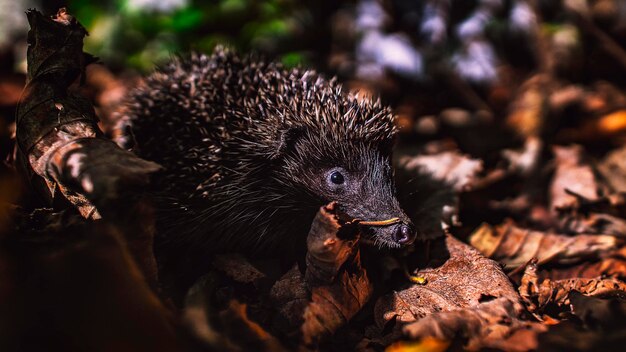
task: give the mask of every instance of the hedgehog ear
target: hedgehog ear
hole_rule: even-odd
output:
[[[270,157],[273,161],[282,157],[286,154],[294,149],[297,142],[306,132],[306,128],[302,126],[297,127],[290,127],[281,131],[277,139],[277,144],[275,150]]]

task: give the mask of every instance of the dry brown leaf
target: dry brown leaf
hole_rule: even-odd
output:
[[[414,339],[433,337],[440,340],[450,341],[459,334],[468,339],[467,348],[476,348],[490,346],[509,336],[519,329],[528,329],[530,325],[521,321],[519,317],[523,309],[519,301],[519,297],[497,263],[484,257],[477,250],[447,235],[445,239],[441,239],[433,251],[438,257],[445,253],[449,254],[449,258],[440,266],[416,271],[415,276],[426,278],[426,284],[413,285],[406,289],[383,297],[375,305],[375,316],[377,325],[381,330],[394,323],[394,329],[401,329],[405,334]],[[532,349],[532,343],[519,349]]]
[[[157,164],[141,159],[104,138],[97,125],[98,120],[90,101],[71,92],[70,87],[77,81],[84,82],[85,67],[96,59],[82,51],[84,38],[87,32],[63,7],[51,18],[44,16],[36,10],[28,10],[27,15],[30,26],[27,57],[28,67],[27,84],[16,112],[16,168],[24,179],[48,206],[71,203],[85,218],[98,219],[102,217],[123,229],[130,248],[148,280],[156,287],[157,265],[152,251],[153,237],[155,232],[152,210],[143,194],[150,175],[162,168]]]
[[[305,280],[310,287],[333,282],[341,267],[349,257],[356,255],[356,247],[358,239],[358,227],[354,224],[348,223],[352,220],[338,213],[338,208],[335,202],[321,208],[313,221],[311,228],[307,237],[307,253],[306,257],[307,267]]]
[[[447,311],[475,306],[487,297],[516,297],[515,292],[507,277],[503,274],[499,265],[493,261],[484,257],[476,250],[448,235],[446,235],[444,244],[442,239],[431,245],[437,248],[430,251],[445,252],[438,256],[450,255],[448,259],[440,267],[428,268],[415,272],[414,275],[425,278],[427,283],[423,285],[413,285],[407,289],[393,293],[380,299],[376,304],[376,324],[381,328],[393,319],[400,323],[412,322],[434,312]]]
[[[626,110],[623,110],[624,103],[616,106],[622,108],[621,110],[617,110],[609,113],[605,113],[595,118],[589,119],[585,119],[581,125],[570,129],[564,129],[561,133],[561,137],[566,140],[571,140],[579,142],[589,142],[612,139],[618,141],[623,138],[626,131]],[[608,110],[605,105],[604,110]]]
[[[615,192],[626,192],[626,146],[625,146],[618,149],[614,150],[607,154],[605,158],[598,164],[598,170],[607,181],[607,182]]]
[[[478,350],[486,348],[496,348],[509,351],[527,351],[537,349],[537,333],[545,331],[545,327],[535,323],[526,322],[519,319],[521,313],[517,303],[503,297],[480,304],[474,307],[433,314],[404,327],[403,332],[410,337],[417,338],[428,336],[443,340],[450,340],[459,335],[469,340],[464,348],[468,350]]]
[[[478,175],[482,170],[482,161],[470,158],[456,151],[439,151],[431,155],[420,155],[400,158],[398,163],[399,199],[404,209],[414,221],[419,232],[418,239],[426,240],[441,237],[444,229],[459,224],[458,215],[458,192],[469,191],[478,180]],[[434,143],[436,149],[441,148],[441,143]]]
[[[577,291],[573,291],[570,295],[571,313],[580,318],[582,322],[592,329],[597,330],[601,329],[606,331],[616,329],[623,330],[626,326],[626,303],[623,296],[619,294],[597,297],[585,295]]]
[[[61,9],[52,19],[44,16],[36,10],[31,10],[27,14],[31,28],[29,32],[28,65],[27,85],[16,112],[16,133],[18,160],[22,162],[19,168],[23,175],[50,205],[60,194],[78,208],[83,216],[96,219],[100,217],[102,211],[111,211],[111,219],[116,219],[118,209],[127,204],[128,199],[118,201],[133,192],[138,193],[148,183],[150,174],[160,170],[159,165],[141,159],[104,138],[97,125],[98,120],[91,103],[86,99],[69,91],[70,86],[77,80],[84,81],[86,65],[95,59],[82,51],[83,39],[87,32],[65,9]]]
[[[547,92],[549,85],[553,80],[549,75],[537,74],[528,79],[519,89],[509,107],[509,113],[506,120],[507,125],[523,137],[539,136],[544,128],[546,111],[546,97],[550,96]]]
[[[593,213],[589,214],[579,213],[564,215],[558,225],[560,230],[569,233],[601,234],[615,236],[621,238],[626,237],[626,220],[609,214]]]
[[[347,222],[337,211],[335,204],[331,204],[321,208],[313,222],[310,232],[307,238],[307,268],[305,276],[305,280],[311,291],[311,300],[304,313],[304,322],[301,328],[304,343],[309,346],[318,344],[348,322],[365,304],[369,299],[373,290],[365,271],[361,266],[359,253],[356,246],[358,238],[358,230],[357,226]]]
[[[603,190],[603,187],[595,176],[593,168],[584,158],[583,151],[583,147],[576,145],[567,147],[561,146],[552,147],[555,157],[555,172],[550,187],[550,208],[553,210],[564,208],[576,208],[578,199],[574,194],[579,195],[589,200],[597,200]]]
[[[405,157],[401,158],[399,163],[401,167],[421,173],[427,174],[436,180],[442,181],[449,185],[457,192],[468,190],[476,179],[477,175],[481,172],[483,168],[482,161],[472,158],[457,151],[445,151],[432,155],[420,155],[412,157]]]
[[[513,172],[525,176],[532,174],[539,166],[540,159],[543,146],[542,140],[535,136],[530,136],[526,138],[523,148],[519,150],[506,149],[501,152],[502,156],[508,163],[508,168],[509,172]]]
[[[537,262],[533,259],[525,269],[519,289],[520,295],[526,304],[528,311],[535,313],[541,313],[549,305],[564,306],[570,304],[570,292],[577,291],[589,296],[597,296],[618,291],[626,291],[626,283],[614,278],[608,278],[604,279],[600,278],[593,279],[577,278],[560,280],[540,279],[537,272]]]
[[[586,278],[613,277],[621,279],[626,279],[626,247],[622,247],[609,252],[597,261],[586,261],[576,265],[568,267],[557,267],[542,271],[541,274],[542,278],[548,278],[555,280],[574,278]]]
[[[547,332],[539,336],[539,343],[538,350],[543,351],[621,351],[626,337],[625,323],[626,319],[626,304],[620,295],[610,295],[606,297],[596,297],[586,296],[576,291],[572,291],[570,295],[571,314],[579,318],[561,322],[559,325],[550,328]]]
[[[610,277],[616,277],[625,280],[626,278],[626,259],[618,256],[613,256],[597,261],[586,261],[571,267],[560,268],[556,268],[542,272],[542,277],[549,278],[553,280],[558,280],[572,278],[585,278]]]
[[[592,235],[581,235],[571,236],[530,230],[517,227],[512,221],[508,221],[503,224],[495,227],[485,223],[475,230],[469,240],[471,244],[486,256],[495,260],[505,265],[507,269],[514,269],[524,265],[534,258],[538,258],[540,263],[552,262],[565,263],[572,263],[587,257],[600,255],[614,249],[619,242],[614,236]]]
[[[572,207],[558,209],[559,216],[557,220],[557,225],[559,230],[567,233],[580,233],[612,235],[618,237],[622,237],[626,236],[626,205],[625,193],[614,193],[603,195],[594,199],[589,199],[577,193],[568,190],[566,191],[577,200]]]

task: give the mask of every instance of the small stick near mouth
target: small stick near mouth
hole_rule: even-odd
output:
[[[400,222],[400,218],[397,217],[385,220],[373,221],[362,221],[358,220],[354,221],[356,222],[360,225],[367,226],[385,226],[394,224]]]

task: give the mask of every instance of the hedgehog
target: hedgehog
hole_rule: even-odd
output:
[[[370,243],[381,247],[396,248],[410,245],[416,237],[416,230],[396,199],[391,158],[396,131],[393,113],[378,100],[369,99],[344,91],[336,78],[328,79],[314,71],[297,68],[289,69],[254,55],[241,56],[231,49],[218,46],[211,55],[195,54],[176,58],[145,79],[145,83],[131,94],[122,122],[129,136],[123,143],[143,158],[159,163],[164,169],[154,180],[157,221],[156,260],[166,252],[178,262],[191,262],[193,257],[204,257],[215,253],[236,252],[255,257],[287,257],[302,253],[311,222],[321,206],[335,200],[341,211],[365,224],[395,218],[389,226],[363,226],[363,233]]]

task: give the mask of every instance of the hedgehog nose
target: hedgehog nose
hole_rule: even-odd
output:
[[[413,242],[416,236],[416,232],[414,226],[411,224],[407,224],[401,223],[403,224],[398,225],[395,230],[393,234],[393,240],[397,243],[401,245],[405,245],[409,244]]]

